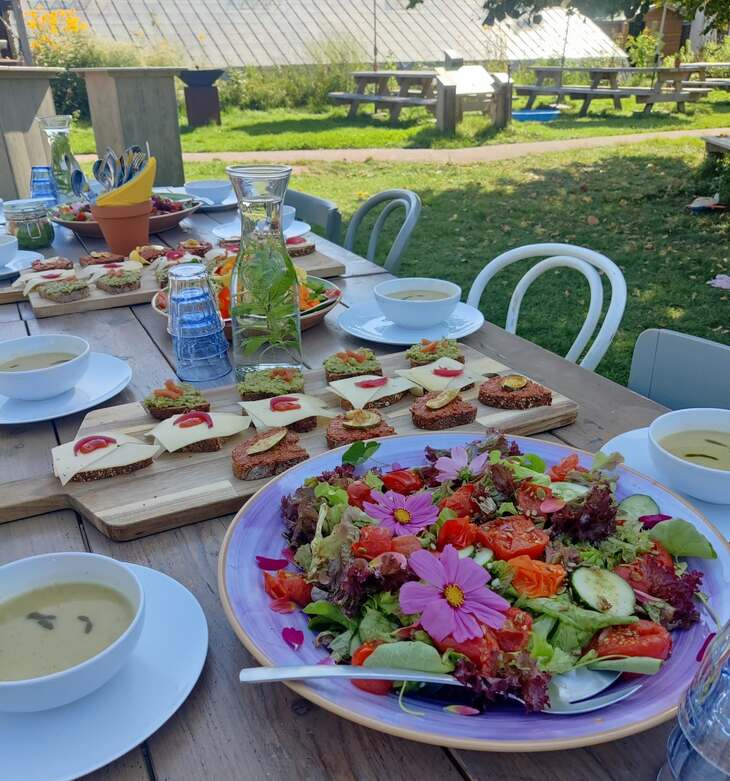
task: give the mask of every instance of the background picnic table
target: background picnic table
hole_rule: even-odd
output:
[[[0,525],[0,565],[28,555],[57,551],[91,551],[157,569],[178,580],[194,593],[206,614],[210,632],[209,653],[201,678],[180,710],[145,743],[103,769],[86,777],[87,781],[258,781],[262,779],[416,779],[420,781],[586,781],[653,781],[662,762],[671,722],[636,736],[583,749],[562,752],[498,754],[445,749],[395,738],[341,719],[305,701],[283,685],[241,687],[236,680],[239,668],[256,664],[227,623],[217,595],[217,557],[231,515],[124,543],[113,543],[69,509]],[[539,436],[593,452],[614,435],[647,424],[664,411],[659,405],[489,323],[464,342],[579,402],[581,408],[576,423]],[[35,320],[27,303],[0,305],[1,339],[38,333],[63,332],[83,335],[94,350],[114,354],[129,362],[134,376],[127,389],[103,406],[140,400],[174,374],[172,347],[164,320],[147,304]],[[73,438],[84,413],[46,423],[0,428],[0,472],[3,481],[46,475],[51,471],[50,448]],[[345,276],[333,280],[343,289],[343,306],[366,300],[375,284],[390,277],[381,268],[318,237],[320,248],[335,255],[347,265]],[[318,327],[304,333],[304,359],[309,367],[318,367],[329,353],[364,344],[344,334],[337,326],[338,305]],[[152,240],[173,245],[192,236],[214,241],[210,232],[217,223],[211,216],[195,215],[185,228],[165,233]],[[60,228],[55,245],[46,255],[62,254],[74,258],[103,244],[91,239],[83,244]],[[380,354],[399,351],[396,346],[368,345]],[[229,221],[228,215],[216,215],[221,223]],[[212,384],[229,384],[230,377]]]

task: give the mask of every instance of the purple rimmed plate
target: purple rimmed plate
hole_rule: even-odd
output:
[[[305,698],[345,718],[386,733],[427,743],[471,750],[500,751],[529,751],[562,750],[611,741],[646,730],[671,718],[697,667],[696,656],[708,633],[715,630],[705,610],[701,610],[701,621],[688,630],[673,632],[673,654],[658,675],[646,677],[639,691],[625,700],[597,712],[567,717],[524,713],[520,706],[498,705],[477,716],[464,716],[443,709],[445,704],[411,697],[407,703],[422,715],[411,715],[400,710],[396,696],[375,696],[356,689],[349,681],[327,680],[286,684]],[[344,447],[311,459],[288,470],[259,491],[241,509],[229,528],[219,556],[219,593],[228,619],[240,640],[262,665],[273,666],[316,664],[328,655],[324,649],[315,648],[304,613],[280,614],[271,611],[263,586],[263,576],[254,559],[258,555],[280,558],[283,545],[280,499],[300,486],[305,479],[340,464]],[[709,538],[719,556],[714,560],[691,560],[691,566],[704,572],[703,590],[723,622],[728,619],[730,608],[723,596],[730,587],[730,548],[710,522],[676,494],[650,478],[626,467],[619,467],[618,500],[635,493],[647,494],[657,501],[662,513],[686,518]],[[406,467],[423,464],[425,445],[448,448],[475,440],[475,434],[432,433],[384,438],[371,463],[386,466],[395,461]],[[523,452],[535,453],[551,466],[570,453],[578,452],[582,466],[590,466],[592,454],[536,439],[514,436]],[[303,630],[305,642],[296,652],[282,641],[281,632],[287,626]]]

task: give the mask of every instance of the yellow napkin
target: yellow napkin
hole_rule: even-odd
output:
[[[156,158],[150,157],[146,166],[137,176],[120,187],[98,196],[96,203],[99,206],[127,206],[142,203],[150,199],[156,172]]]

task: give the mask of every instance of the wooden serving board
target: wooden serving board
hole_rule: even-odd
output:
[[[0,493],[0,523],[69,507],[89,519],[102,533],[115,540],[126,540],[238,511],[246,499],[270,480],[240,481],[233,476],[230,455],[233,448],[256,431],[252,428],[226,441],[221,451],[211,453],[161,454],[151,466],[131,474],[88,483],[70,482],[64,487],[53,475],[3,484]],[[570,424],[577,418],[578,404],[554,391],[552,406],[515,411],[495,409],[476,402],[479,410],[475,423],[452,430],[483,434],[486,428],[496,428],[507,433],[527,435]],[[87,414],[77,435],[120,432],[144,439],[144,434],[157,424],[146,412],[140,402],[97,409]],[[409,412],[412,397],[408,396],[395,405],[379,410],[399,434],[429,433],[414,427]],[[463,345],[468,369],[483,376],[510,373],[506,366]],[[206,391],[213,411],[242,413],[235,385]],[[305,372],[305,392],[324,398],[330,407],[340,410],[339,398],[328,390],[322,369]],[[300,435],[300,442],[312,457],[327,450],[325,431],[328,419],[320,419],[317,429]],[[409,366],[403,352],[380,359],[384,373],[391,376],[396,369]],[[476,399],[478,386],[462,394],[467,399]]]
[[[40,318],[94,310],[118,307],[150,302],[153,296],[159,289],[154,273],[146,267],[142,273],[141,287],[137,290],[126,293],[110,294],[96,288],[94,284],[90,284],[90,296],[82,300],[66,303],[56,303],[43,298],[33,290],[28,298],[36,317]],[[307,271],[309,275],[324,278],[336,277],[345,273],[346,268],[343,263],[319,251],[306,256],[293,258],[294,263]],[[0,304],[21,302],[26,299],[21,289],[14,289],[9,286],[0,289]]]

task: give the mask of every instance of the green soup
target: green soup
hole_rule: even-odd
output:
[[[717,469],[730,471],[730,433],[707,430],[688,430],[669,435],[661,439],[659,443],[663,449],[683,460],[699,465]]]

